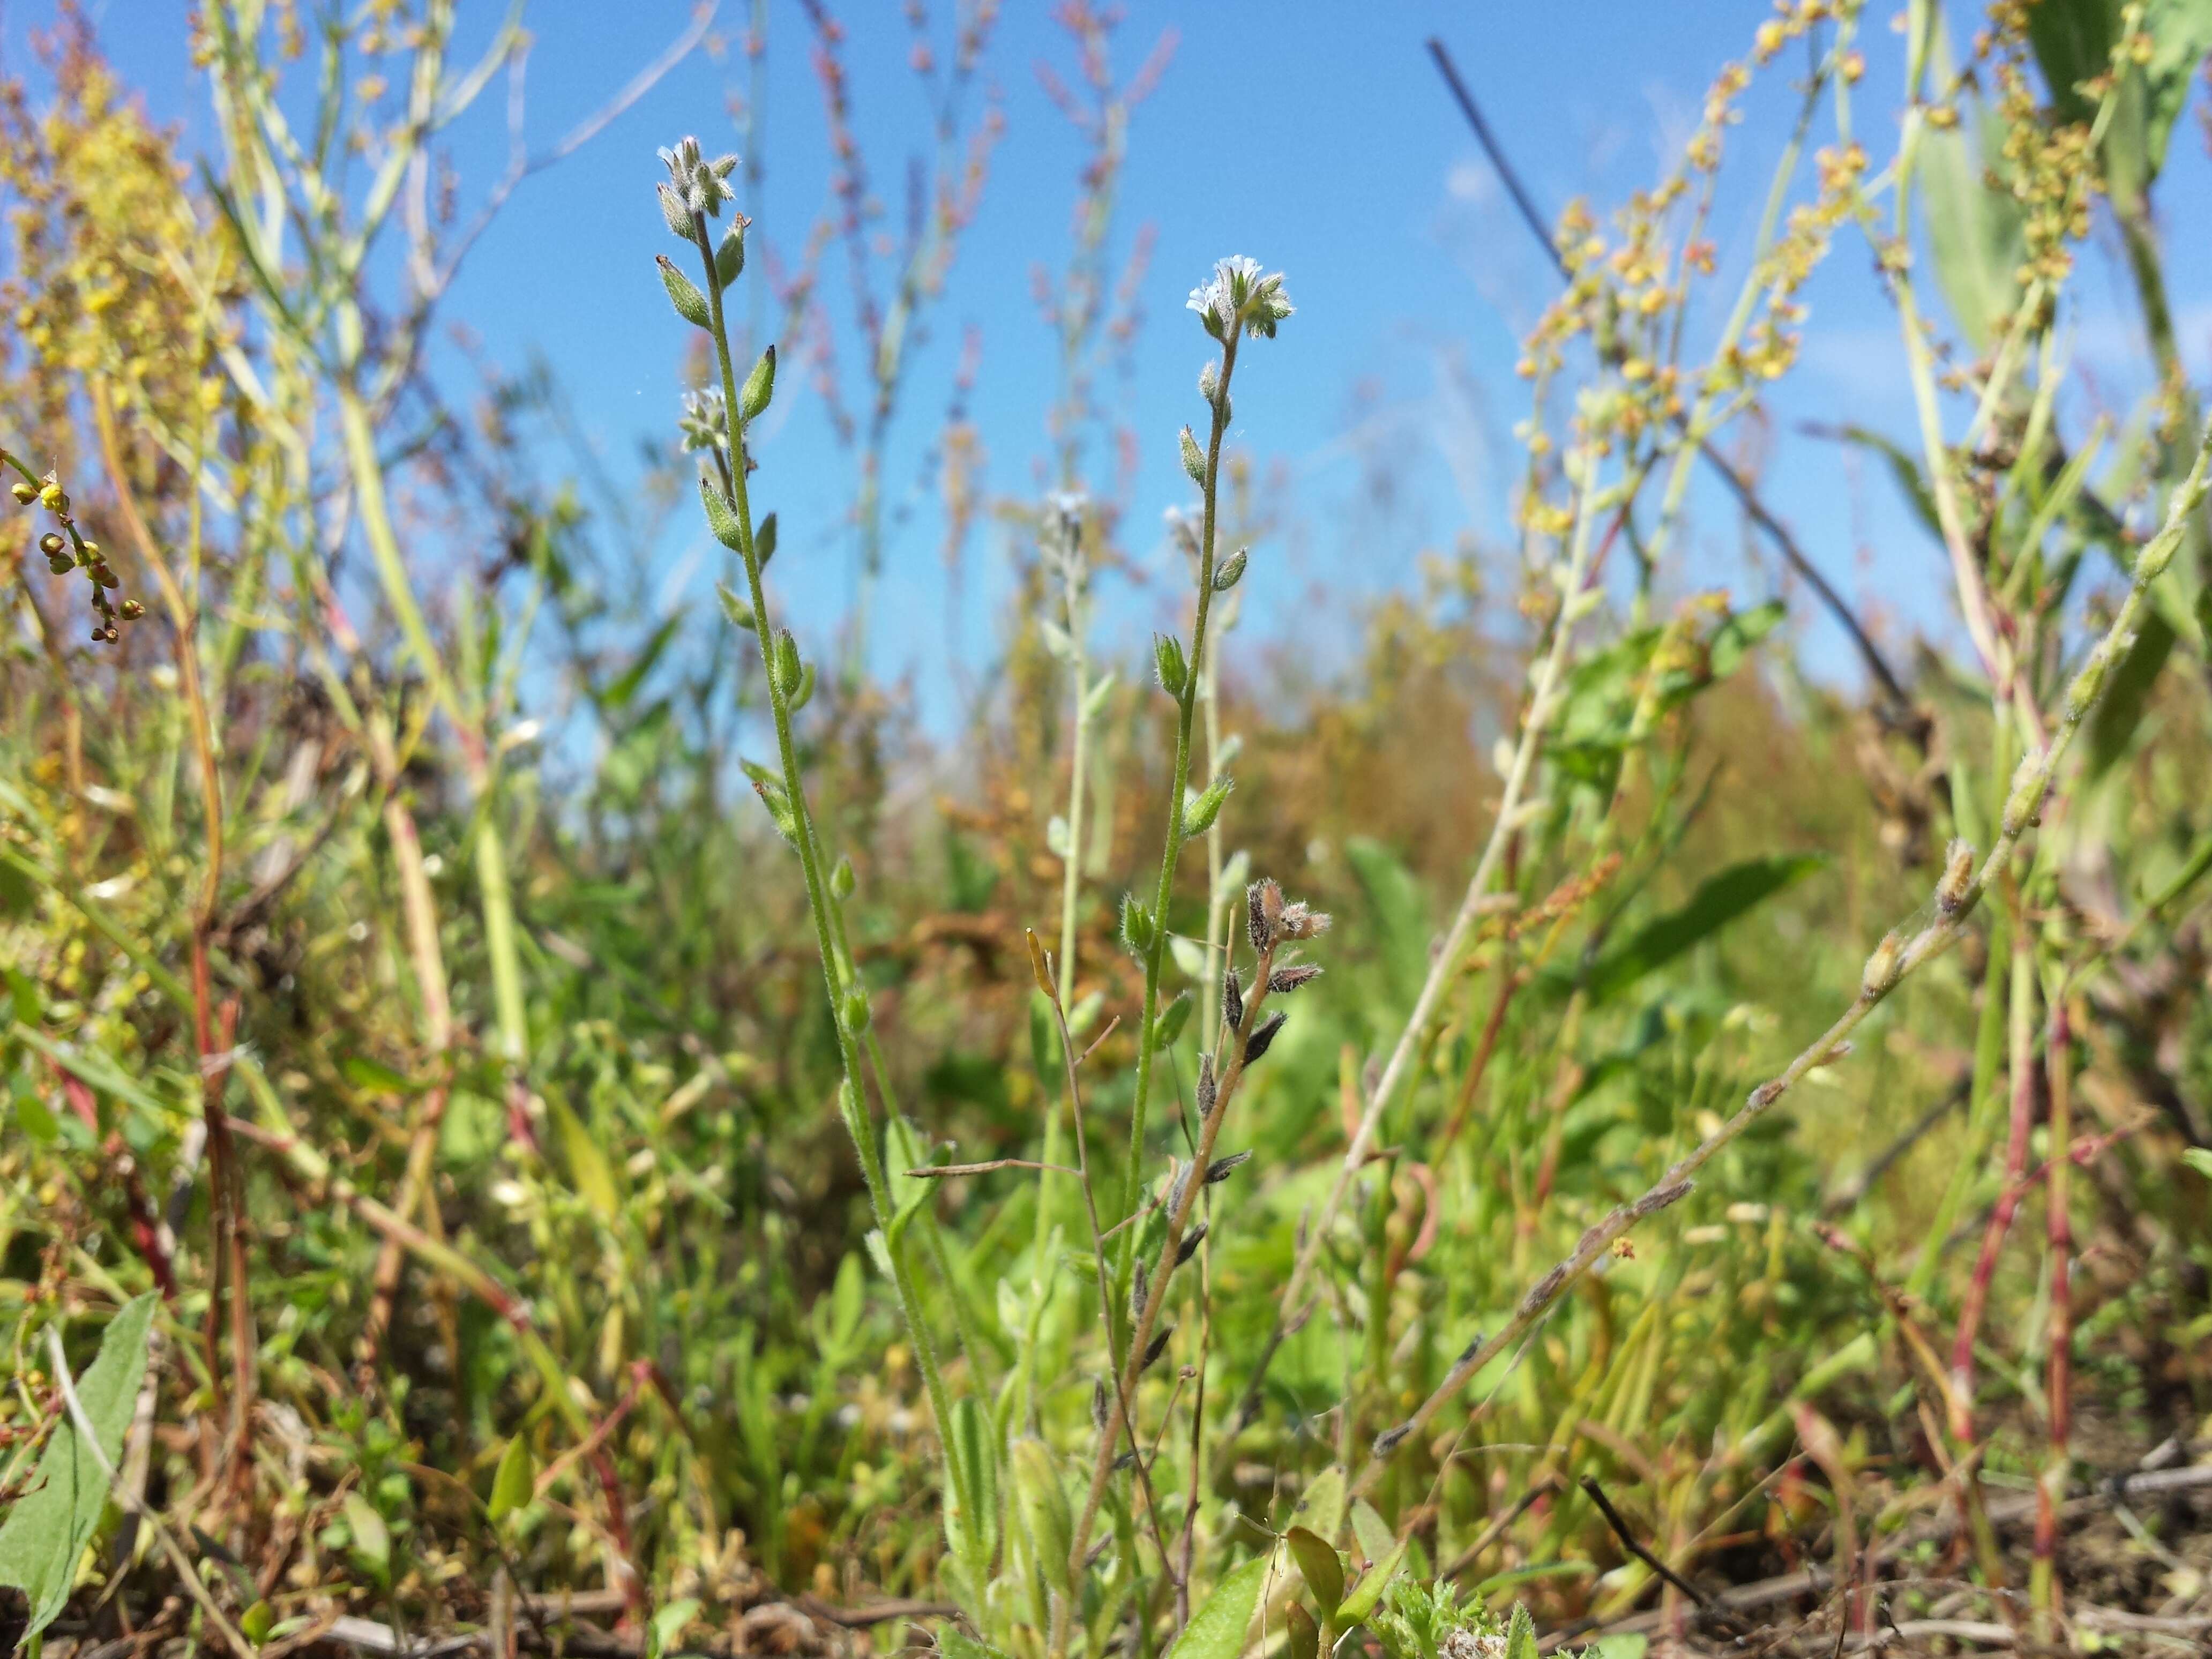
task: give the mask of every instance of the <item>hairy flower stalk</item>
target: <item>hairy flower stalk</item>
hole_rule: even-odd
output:
[[[1167,919],[1179,857],[1188,834],[1185,800],[1189,783],[1194,717],[1205,662],[1209,618],[1216,589],[1216,544],[1222,448],[1231,413],[1231,386],[1240,340],[1247,334],[1273,336],[1279,323],[1291,313],[1279,275],[1261,276],[1257,262],[1241,258],[1221,261],[1209,283],[1192,292],[1188,303],[1220,346],[1219,368],[1206,393],[1210,407],[1209,434],[1197,479],[1203,494],[1196,602],[1188,665],[1176,667],[1180,683],[1167,687],[1177,703],[1176,739],[1163,853],[1151,915],[1150,936],[1142,947],[1145,982],[1127,1162],[1115,1218],[1121,1220],[1133,1213],[1140,1190],[1153,1066],[1153,1037],[1159,1012],[1159,981],[1168,942]],[[1126,1279],[1134,1257],[1135,1229],[1130,1229],[1121,1245],[1117,1273]],[[1186,428],[1182,440],[1188,465],[1196,445]]]
[[[777,746],[780,777],[755,776],[756,787],[799,856],[841,1061],[840,1109],[859,1158],[883,1252],[923,1377],[945,1455],[949,1501],[968,1516],[976,1515],[976,1502],[959,1460],[950,1455],[951,1407],[917,1288],[892,1225],[895,1210],[866,1100],[858,1033],[868,1025],[865,989],[841,983],[831,899],[792,726],[794,702],[806,678],[793,636],[773,628],[763,578],[763,553],[750,507],[745,433],[774,395],[775,350],[772,345],[739,390],[723,305],[726,288],[743,270],[744,219],[739,215],[718,246],[708,224],[729,194],[726,182],[737,158],[704,160],[695,140],[687,138],[673,150],[661,152],[672,179],[659,192],[670,228],[697,247],[705,281],[703,295],[662,259],[662,278],[679,313],[711,335],[720,377],[724,426],[718,465],[728,487],[726,503],[714,500],[714,483],[702,479],[711,529],[738,553],[744,568],[750,628],[758,643]],[[988,1565],[978,1558],[961,1564],[981,1583]],[[726,504],[730,522],[716,523]]]

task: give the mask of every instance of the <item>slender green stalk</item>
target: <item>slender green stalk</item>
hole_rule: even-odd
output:
[[[1152,936],[1144,955],[1145,982],[1127,1159],[1115,1219],[1122,1220],[1133,1213],[1142,1184],[1147,1119],[1154,1066],[1153,1039],[1158,1013],[1160,975],[1167,951],[1169,911],[1177,865],[1185,839],[1185,799],[1189,780],[1193,725],[1214,586],[1218,500],[1221,453],[1230,416],[1231,385],[1241,334],[1231,327],[1222,342],[1218,388],[1212,398],[1204,469],[1198,591],[1188,666],[1178,693],[1176,754],[1171,776],[1163,853],[1152,913]],[[1116,1277],[1125,1280],[1134,1265],[1137,1228],[1127,1228],[1120,1247]]]
[[[854,1021],[842,1005],[830,901],[805,792],[805,778],[793,736],[790,691],[775,669],[774,640],[749,501],[744,415],[729,344],[722,283],[706,216],[696,210],[691,214],[693,240],[702,255],[717,365],[722,386],[731,495],[756,635],[761,651],[782,779],[798,831],[793,839],[799,859],[842,1064],[841,1111],[854,1144],[876,1224],[936,1423],[954,1500],[970,1521],[978,1514],[961,1462],[951,1455],[951,1412],[933,1341],[909,1267],[891,1228],[895,1211],[862,1087],[862,1065]],[[978,1584],[988,1564],[963,1562]]]

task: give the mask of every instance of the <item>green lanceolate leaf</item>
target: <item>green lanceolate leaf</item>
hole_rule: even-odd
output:
[[[1303,1526],[1291,1528],[1285,1536],[1287,1546],[1324,1618],[1333,1620],[1343,1601],[1345,1583],[1342,1561],[1335,1549],[1326,1540]]]
[[[545,1098],[555,1121],[573,1189],[604,1219],[611,1221],[620,1209],[620,1200],[611,1165],[595,1137],[559,1095],[548,1090]]]
[[[1410,1540],[1397,1540],[1389,1551],[1374,1563],[1345,1599],[1338,1610],[1337,1621],[1347,1626],[1364,1620],[1378,1603],[1383,1593],[1403,1568]]]
[[[1593,1005],[1624,992],[1652,970],[1679,956],[1827,862],[1820,854],[1749,860],[1727,868],[1704,882],[1686,904],[1647,924],[1631,937],[1601,957],[1589,970],[1584,987]]]
[[[1215,779],[1202,793],[1186,798],[1183,814],[1183,832],[1186,837],[1194,838],[1205,834],[1213,824],[1223,804],[1234,787],[1233,779],[1225,775]]]
[[[1268,1557],[1261,1556],[1234,1569],[1222,1579],[1170,1649],[1170,1659],[1236,1659],[1241,1652],[1270,1565]]]
[[[525,1435],[518,1433],[504,1449],[495,1472],[489,1506],[489,1518],[496,1524],[526,1506],[534,1497],[535,1464]]]
[[[1071,1509],[1048,1447],[1041,1439],[1027,1435],[1013,1443],[1011,1456],[1015,1496],[1030,1550],[1047,1580],[1061,1594],[1068,1592],[1073,1533]]]
[[[95,1359],[74,1382],[77,1399],[96,1438],[97,1453],[81,1440],[73,1419],[58,1425],[22,1496],[0,1527],[0,1583],[22,1589],[30,1606],[25,1640],[44,1630],[65,1606],[80,1560],[108,1503],[109,1482],[105,1469],[117,1463],[144,1375],[156,1296],[150,1292],[128,1303],[108,1325]]]
[[[1539,1659],[1536,1637],[1532,1620],[1525,1606],[1516,1602],[1508,1628],[1504,1659]]]

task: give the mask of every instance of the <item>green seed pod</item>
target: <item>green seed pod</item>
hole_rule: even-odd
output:
[[[842,1018],[847,1030],[856,1036],[867,1030],[871,1023],[871,1012],[869,1000],[865,989],[856,987],[845,993],[842,1000]]]
[[[766,411],[772,399],[775,378],[776,347],[771,343],[748,376],[740,392],[740,414],[743,421],[749,423]]]
[[[715,484],[702,474],[699,480],[700,495],[710,530],[719,542],[730,550],[742,552],[743,542],[741,526],[734,508]]]
[[[1121,933],[1126,945],[1139,957],[1147,955],[1152,947],[1156,936],[1152,919],[1142,902],[1133,896],[1125,895],[1122,902],[1121,922]]]
[[[856,877],[849,856],[841,856],[830,876],[830,885],[832,895],[841,901],[849,899],[856,889]]]
[[[1212,580],[1213,592],[1225,594],[1237,586],[1245,571],[1249,550],[1240,549],[1216,568]]]
[[[696,287],[665,256],[656,256],[665,288],[678,314],[685,320],[703,330],[711,330],[711,315],[707,300]]]
[[[741,220],[732,223],[716,250],[715,264],[717,279],[726,289],[742,275],[745,261],[744,224]]]
[[[1183,694],[1188,680],[1188,667],[1180,642],[1172,635],[1156,635],[1155,644],[1156,667],[1160,684],[1170,696],[1180,698]]]
[[[1183,833],[1187,839],[1202,836],[1212,826],[1227,796],[1233,788],[1233,779],[1224,775],[1215,779],[1202,793],[1186,799],[1183,813]]]
[[[1180,433],[1180,453],[1184,469],[1193,482],[1203,486],[1206,479],[1206,459],[1190,427],[1185,426]]]
[[[778,631],[773,647],[771,668],[777,690],[787,699],[798,690],[803,674],[803,663],[793,635],[787,629]]]

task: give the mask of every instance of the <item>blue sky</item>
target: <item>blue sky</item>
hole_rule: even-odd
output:
[[[1401,3],[1179,5],[1133,0],[1116,42],[1124,76],[1170,27],[1179,38],[1164,82],[1133,120],[1120,240],[1148,222],[1157,234],[1133,379],[1109,390],[1144,441],[1129,541],[1164,578],[1170,566],[1154,526],[1188,492],[1175,459],[1175,429],[1201,413],[1193,384],[1208,346],[1182,301],[1217,256],[1246,252],[1285,271],[1299,313],[1242,362],[1235,437],[1283,480],[1275,511],[1297,531],[1255,550],[1246,649],[1315,604],[1409,583],[1420,550],[1503,528],[1523,390],[1510,373],[1518,336],[1548,293],[1549,275],[1431,69],[1423,41],[1441,36],[1547,210],[1581,193],[1605,209],[1656,175],[1723,59],[1744,53],[1765,0],[1662,6],[1603,0],[1508,7]],[[732,51],[693,56],[580,154],[526,185],[475,252],[444,313],[510,368],[543,354],[618,475],[645,436],[672,424],[686,327],[666,311],[651,259],[669,245],[652,197],[655,147],[694,131],[713,149],[734,143],[725,105],[744,70]],[[1040,61],[1071,74],[1073,51],[1041,0],[1009,3],[982,70],[1006,117],[978,219],[968,233],[910,383],[888,477],[904,491],[945,405],[963,330],[980,331],[981,362],[971,404],[998,494],[1032,496],[1054,385],[1050,343],[1031,295],[1034,270],[1065,261],[1080,145],[1039,87]],[[1847,233],[1814,288],[1807,362],[1776,399],[1766,495],[1834,580],[1896,630],[1947,628],[1942,561],[1904,517],[1884,477],[1795,428],[1804,418],[1852,421],[1910,435],[1901,350],[1861,240]],[[755,491],[783,515],[778,576],[818,643],[850,595],[841,526],[853,475],[800,376],[786,374]],[[660,51],[690,15],[683,0],[540,0],[530,9],[529,133],[548,144]],[[760,234],[793,251],[823,207],[828,162],[803,14],[792,0],[769,0],[764,197],[748,204]],[[879,673],[912,678],[932,722],[950,714],[938,517],[922,500],[892,544],[872,655]],[[888,195],[926,135],[927,112],[906,64],[908,33],[891,0],[846,1],[857,126]],[[93,0],[88,8],[112,57],[191,147],[209,137],[208,103],[185,59],[185,7],[171,0]],[[2191,364],[2202,371],[2212,313],[2185,273],[2212,269],[2211,221],[2204,136],[2185,116],[2160,192]],[[1794,103],[1785,75],[1770,70],[1747,100],[1716,226],[1723,261],[1747,247],[1758,194]],[[2140,350],[2118,264],[2093,255],[2075,341],[2116,400],[2134,384]],[[1703,495],[1674,586],[1726,586],[1754,600],[1782,583],[1765,554],[1749,559],[1736,516]],[[720,556],[685,514],[651,558],[659,605],[708,592]],[[988,524],[970,545],[964,638],[976,650],[993,640],[1008,554]],[[465,199],[497,172],[506,141],[501,91],[454,133]],[[1894,109],[1900,42],[1875,7],[1863,33],[1870,68],[1858,107],[1885,125]],[[1170,595],[1109,587],[1100,642],[1126,648],[1168,614]],[[1815,670],[1850,678],[1848,648],[1808,602],[1796,607]],[[16,5],[0,15],[0,48],[19,70],[44,8]],[[1301,633],[1340,647],[1350,608],[1333,601]],[[451,352],[438,365],[449,391],[466,394],[469,372]],[[476,6],[464,40],[488,34],[498,9]],[[1369,486],[1379,469],[1399,485],[1382,508]],[[733,35],[749,7],[731,0],[721,23]],[[1868,131],[1879,156],[1892,130]]]

